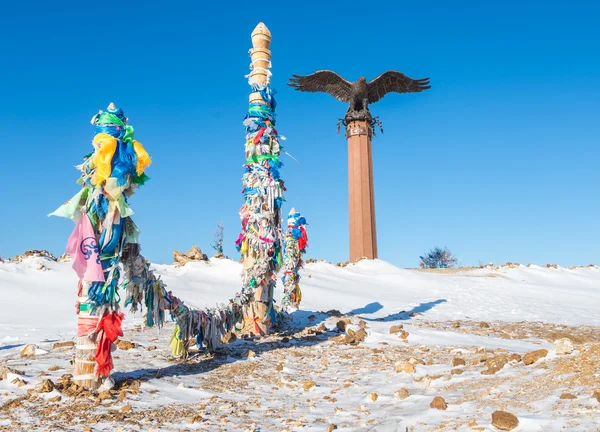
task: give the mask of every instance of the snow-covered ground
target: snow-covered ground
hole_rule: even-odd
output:
[[[141,345],[135,349],[115,352],[116,379],[140,378],[142,387],[123,401],[107,400],[88,410],[97,414],[92,430],[151,430],[252,430],[325,430],[332,423],[340,430],[402,431],[406,430],[472,430],[467,424],[474,419],[482,430],[497,430],[490,424],[492,411],[502,408],[519,416],[519,431],[600,430],[600,403],[592,397],[593,388],[600,387],[600,273],[598,266],[572,269],[531,267],[484,269],[445,273],[402,269],[376,259],[341,268],[324,262],[310,263],[302,273],[303,308],[292,316],[295,331],[288,342],[279,334],[259,343],[237,340],[218,355],[201,355],[182,365],[170,357],[168,347],[171,325],[159,332],[155,329],[138,329],[142,315],[127,313],[125,338]],[[26,384],[19,387],[9,379],[0,381],[0,406],[24,395],[46,377],[55,381],[70,370],[70,350],[50,350],[55,341],[71,340],[75,332],[76,277],[69,264],[38,258],[29,258],[21,263],[0,263],[0,363],[20,371]],[[180,269],[166,264],[153,266],[174,293],[192,306],[203,307],[225,301],[239,290],[241,265],[235,261],[214,259],[209,263],[190,263]],[[47,422],[35,418],[41,406],[73,409],[80,399],[63,396],[59,403],[47,400],[61,394],[56,390],[38,395],[43,404],[33,402],[0,409],[0,430],[82,430],[79,421],[59,416]],[[550,354],[529,367],[512,361],[496,374],[482,375],[485,357],[533,351],[544,347]],[[323,312],[335,309],[352,318],[354,330],[362,319],[368,338],[357,346],[341,344],[337,335],[336,318]],[[570,335],[576,344],[574,353],[560,356],[554,352],[552,342],[556,335]],[[31,359],[19,359],[20,349],[30,342],[39,346],[40,354]],[[395,361],[416,361],[415,373],[394,373]],[[449,407],[442,411],[428,406],[435,395],[444,397]],[[400,323],[408,333],[407,343],[389,329]],[[463,373],[451,372],[454,357],[464,358]],[[402,387],[410,391],[410,397],[399,401],[393,393]],[[323,323],[329,330],[322,334],[306,331]],[[559,400],[562,392],[572,392],[578,399]],[[114,415],[126,403],[133,408],[126,414]],[[257,356],[248,358],[239,354],[250,348]],[[312,381],[316,386],[304,391],[303,383]],[[589,368],[570,368],[584,360]],[[487,321],[491,327],[480,326],[479,321]],[[376,391],[377,401],[367,397]],[[196,412],[200,417],[190,423]]]

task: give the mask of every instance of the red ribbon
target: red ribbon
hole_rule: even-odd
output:
[[[253,142],[254,144],[258,144],[264,133],[266,129],[263,127],[261,127],[259,131],[255,136]]]
[[[121,327],[121,323],[124,318],[124,314],[113,312],[111,313],[106,313],[98,323],[97,330],[103,330],[102,336],[98,344],[96,356],[97,367],[96,372],[96,376],[108,376],[113,368],[114,367],[111,355],[110,346],[119,336],[123,336],[123,332]]]

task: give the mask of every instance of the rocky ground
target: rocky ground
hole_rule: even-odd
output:
[[[237,339],[215,354],[195,353],[184,363],[169,356],[168,336],[138,327],[126,332],[131,341],[122,341],[114,355],[116,366],[114,389],[93,393],[77,387],[70,379],[72,350],[67,343],[52,349],[53,341],[39,347],[36,356],[6,358],[0,371],[0,431],[59,430],[90,431],[119,430],[306,431],[392,431],[501,430],[544,431],[565,430],[600,431],[600,329],[596,327],[555,325],[525,322],[518,323],[465,321],[437,322],[416,319],[404,325],[337,316],[317,314],[311,317],[313,327],[282,332],[260,341]],[[459,333],[483,344],[471,345],[419,343],[434,334],[451,338]],[[388,330],[385,338],[375,336],[373,328],[382,329]]]

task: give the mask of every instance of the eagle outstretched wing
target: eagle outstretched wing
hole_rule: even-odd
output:
[[[337,99],[344,102],[350,103],[352,94],[353,84],[332,71],[326,70],[322,70],[306,76],[293,75],[288,85],[300,91],[313,92],[324,92],[333,96]]]
[[[396,71],[388,71],[383,73],[376,78],[367,83],[368,101],[370,103],[375,103],[384,97],[387,93],[392,92],[403,93],[420,92],[430,88],[429,82],[429,78],[417,79],[418,80],[412,79],[401,73]]]

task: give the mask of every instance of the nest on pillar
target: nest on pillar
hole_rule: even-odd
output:
[[[341,125],[347,127],[350,123],[358,121],[364,121],[370,126],[373,136],[376,135],[375,131],[375,127],[378,126],[383,135],[383,127],[382,123],[379,119],[379,117],[373,117],[368,109],[358,111],[354,111],[349,109],[346,113],[345,117],[338,119],[337,128],[337,133],[340,134]]]

